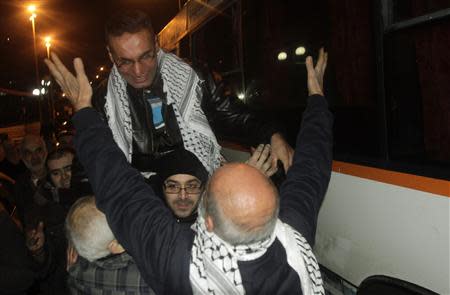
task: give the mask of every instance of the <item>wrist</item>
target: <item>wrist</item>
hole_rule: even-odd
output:
[[[74,111],[77,112],[82,109],[87,108],[91,108],[93,107],[92,104],[81,104],[79,105],[74,105],[73,108],[74,106]]]

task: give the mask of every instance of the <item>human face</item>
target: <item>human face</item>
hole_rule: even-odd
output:
[[[35,139],[27,139],[27,141],[22,148],[21,154],[22,156],[22,160],[27,168],[29,169],[32,174],[37,174],[42,172],[45,168],[45,161],[47,156],[47,152],[43,142],[37,138]]]
[[[148,30],[144,29],[135,33],[125,33],[117,37],[113,36],[109,37],[109,43],[108,50],[111,61],[116,64],[119,72],[129,85],[137,89],[148,87],[151,85],[155,77],[157,68],[157,60],[156,56],[158,48],[154,37]]]
[[[164,194],[168,205],[175,215],[180,218],[184,218],[190,216],[196,209],[199,202],[200,197],[202,189],[202,185],[199,179],[194,176],[186,174],[177,174],[172,176],[168,177],[164,183]],[[176,186],[182,189],[178,193],[174,193],[170,192],[170,188],[174,188]],[[191,189],[195,191],[199,186],[200,188],[197,193],[188,193],[186,189],[190,190]]]
[[[71,169],[72,163],[74,156],[69,153],[65,153],[61,158],[57,159],[49,160],[47,164],[51,181],[56,188],[66,188],[66,189],[70,188],[71,180]]]

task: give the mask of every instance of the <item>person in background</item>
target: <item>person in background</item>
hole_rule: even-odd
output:
[[[162,158],[163,166],[158,170],[158,174],[162,180],[162,192],[165,202],[171,210],[178,222],[192,224],[197,219],[197,209],[203,192],[209,178],[206,170],[196,157],[188,151],[184,150],[180,150],[169,154]],[[260,145],[254,150],[252,155],[246,163],[256,168],[269,177],[277,170],[271,166],[270,145]],[[156,193],[160,192],[159,187],[153,188]]]
[[[79,199],[72,207],[69,212],[66,219],[66,231],[69,241],[69,247],[67,253],[69,278],[68,276],[68,285],[72,295],[97,294],[114,295],[129,294],[133,294],[137,295],[142,294],[154,294],[153,290],[147,285],[141,276],[137,267],[131,256],[127,253],[115,238],[108,225],[105,215],[96,208],[94,196],[88,196]]]
[[[26,171],[26,169],[20,157],[18,150],[13,142],[7,138],[7,135],[0,137],[0,171],[15,180],[17,180],[20,175]]]
[[[0,238],[2,242],[0,244],[0,286],[1,294],[10,295],[41,294],[38,285],[38,281],[45,277],[51,269],[47,251],[43,246],[45,242],[45,236],[43,230],[43,223],[39,224],[36,230],[28,232],[24,235],[20,222],[14,218],[14,209],[4,198],[0,198]]]
[[[20,153],[22,160],[28,170],[18,178],[15,187],[15,201],[21,221],[25,224],[25,218],[26,212],[30,210],[34,204],[43,202],[45,193],[43,189],[47,179],[46,159],[48,154],[44,140],[37,135],[31,134],[24,135],[24,137],[20,145]]]

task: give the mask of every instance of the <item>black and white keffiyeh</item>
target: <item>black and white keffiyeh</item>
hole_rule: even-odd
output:
[[[299,288],[304,295],[315,294],[325,294],[319,266],[311,248],[304,237],[289,225],[284,223],[278,219],[273,233],[269,239],[249,245],[245,245],[233,246],[223,240],[213,233],[207,231],[204,223],[204,219],[199,215],[196,222],[192,227],[196,234],[191,254],[190,273],[190,278],[193,294],[245,294],[241,276],[238,266],[238,261],[245,261],[254,260],[264,255],[273,242],[278,239],[285,249],[288,263],[296,272],[300,279],[301,285]]]
[[[160,49],[157,54],[158,64],[158,68],[161,74],[163,82],[163,89],[167,98],[167,104],[172,104],[183,140],[185,149],[196,155],[210,174],[219,166],[221,161],[220,148],[215,137],[201,108],[201,104],[202,90],[200,85],[201,81],[193,69],[187,64],[171,53],[167,53]],[[112,131],[114,139],[126,156],[128,161],[131,162],[132,152],[132,127],[126,82],[122,77],[114,64],[109,76],[105,107],[105,111],[109,126]]]

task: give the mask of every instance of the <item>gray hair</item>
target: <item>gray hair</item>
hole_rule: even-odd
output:
[[[214,233],[223,240],[234,246],[239,245],[246,245],[262,241],[270,237],[274,230],[278,218],[279,208],[279,197],[276,193],[276,207],[272,214],[264,225],[256,230],[247,228],[245,224],[237,224],[232,220],[226,217],[217,202],[214,196],[208,188],[205,192],[199,204],[199,212],[205,219],[207,214],[212,217],[214,224]]]
[[[77,251],[79,255],[92,262],[93,261],[104,257],[110,254],[108,246],[115,238],[107,222],[105,215],[96,208],[95,203],[95,198],[92,196],[87,196],[76,201],[67,214],[65,226],[67,237]]]
[[[22,154],[24,150],[26,145],[30,142],[36,141],[34,142],[38,143],[43,148],[46,153],[47,151],[47,147],[44,140],[41,136],[35,134],[29,133],[27,134],[25,134],[20,144],[20,153]]]

